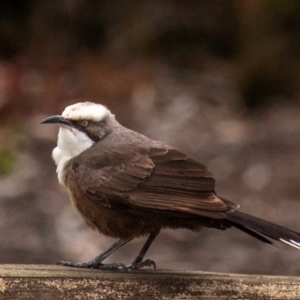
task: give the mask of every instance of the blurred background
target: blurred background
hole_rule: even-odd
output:
[[[39,124],[47,116],[61,113],[66,105],[84,100],[102,103],[112,110],[122,124],[149,136],[175,146],[206,165],[216,175],[216,193],[241,205],[242,210],[299,231],[300,193],[300,1],[264,0],[185,0],[126,0],[52,0],[0,1],[0,263],[28,263],[53,264],[60,260],[84,261],[93,258],[116,240],[104,237],[87,227],[73,209],[66,193],[58,183],[50,151],[56,146],[57,127]],[[281,250],[265,245],[234,229],[223,232],[207,228],[200,233],[164,230],[150,249],[147,257],[155,260],[159,268],[169,269],[285,275],[300,275],[300,252],[288,247]],[[106,261],[129,263],[136,256],[145,239],[141,238],[134,241]]]

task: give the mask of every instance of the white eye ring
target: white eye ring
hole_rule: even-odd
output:
[[[87,120],[83,120],[80,122],[81,126],[86,127],[87,126],[89,122]]]

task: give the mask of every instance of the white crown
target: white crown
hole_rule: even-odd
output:
[[[68,119],[73,120],[82,120],[84,119],[93,121],[98,122],[104,119],[107,115],[111,114],[109,110],[104,106],[100,104],[89,102],[80,102],[66,107],[62,114],[62,116]]]

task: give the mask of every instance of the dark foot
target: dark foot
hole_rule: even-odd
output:
[[[124,264],[118,263],[105,264],[89,261],[91,262],[82,262],[84,263],[75,262],[77,263],[65,261],[61,261],[56,264],[58,265],[71,267],[82,268],[88,268],[106,270],[123,270],[127,271],[127,267]]]
[[[127,269],[140,269],[144,267],[153,267],[154,270],[156,270],[156,263],[152,260],[146,259],[148,260],[140,261],[141,262],[135,261],[131,263],[132,264],[126,266]]]

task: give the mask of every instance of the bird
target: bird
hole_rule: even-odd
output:
[[[144,135],[123,126],[117,121],[114,114],[104,105],[87,101],[73,104],[66,107],[61,115],[51,116],[43,120],[42,124],[59,124],[57,145],[51,153],[57,168],[58,182],[66,188],[74,208],[91,228],[98,230],[100,234],[119,239],[113,245],[96,257],[86,262],[61,261],[57,264],[64,266],[110,270],[129,270],[150,267],[156,268],[156,264],[153,260],[144,258],[147,251],[162,229],[168,228],[175,229],[185,228],[194,231],[199,231],[204,227],[224,230],[234,227],[267,244],[273,245],[276,240],[300,250],[300,233],[240,211],[238,205],[217,195],[215,191],[215,179],[207,167],[173,147],[159,141],[152,140]],[[108,256],[132,240],[142,236],[149,236],[138,254],[130,264],[103,262]]]

